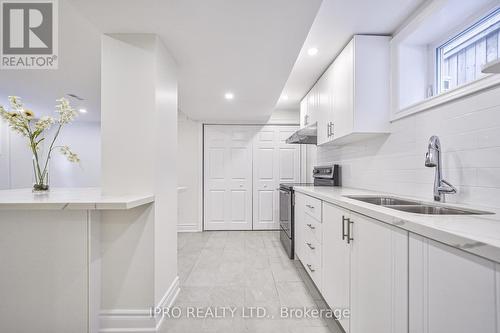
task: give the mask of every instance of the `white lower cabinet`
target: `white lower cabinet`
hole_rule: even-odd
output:
[[[354,212],[323,201],[320,221],[312,216],[318,214],[317,204],[311,196],[296,193],[296,253],[329,306],[337,315],[341,310],[350,309],[350,316],[338,318],[346,333],[500,333],[500,264],[493,262]]]
[[[294,199],[294,240],[295,256],[303,262],[303,259],[305,259],[305,231],[305,215],[306,195],[299,193],[295,192]]]
[[[323,297],[331,309],[350,309],[350,268],[351,246],[346,241],[347,227],[345,224],[351,215],[349,211],[327,203],[323,203],[323,258],[322,262],[323,274],[323,287],[321,291]],[[349,317],[344,318],[338,318],[345,331],[349,333]]]
[[[378,333],[397,333],[404,332],[407,328],[407,261],[408,233],[404,231],[327,203],[323,203],[323,282],[322,295],[333,310],[350,309],[350,318],[339,318],[340,323],[346,332],[361,333],[367,332]]]
[[[485,333],[500,333],[500,282],[499,265],[495,263],[417,235],[410,234],[409,257],[410,262],[409,271],[409,325],[410,333],[441,333],[445,332],[462,333],[478,332]]]
[[[322,219],[321,220],[322,201],[296,192],[295,197],[295,253],[302,263],[309,275],[316,285],[318,289],[321,289],[322,283]]]
[[[350,286],[351,314],[350,333],[398,333],[407,332],[408,328],[407,310],[408,298],[407,290],[408,272],[408,232],[364,216],[352,213],[350,219],[351,225],[350,232],[352,250],[351,255],[351,281]]]

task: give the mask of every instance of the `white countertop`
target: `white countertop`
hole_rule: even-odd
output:
[[[106,195],[102,194],[100,188],[53,188],[46,194],[33,194],[31,189],[0,190],[0,210],[33,210],[37,209],[46,210],[123,210],[129,209],[153,202],[155,196],[150,194],[124,195]]]
[[[486,258],[500,263],[500,216],[499,212],[488,208],[473,206],[449,204],[444,205],[456,208],[464,208],[498,213],[493,215],[424,215],[404,212],[344,197],[352,195],[384,195],[423,201],[436,204],[427,200],[422,200],[421,198],[403,197],[397,195],[356,189],[337,187],[311,187],[294,187],[295,191],[312,196],[355,212],[398,227],[451,246]]]

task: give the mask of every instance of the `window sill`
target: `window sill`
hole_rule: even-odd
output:
[[[391,116],[391,122],[438,106],[443,105],[468,96],[474,94],[479,93],[484,90],[500,85],[500,75],[491,75],[449,91],[432,97],[399,110]]]

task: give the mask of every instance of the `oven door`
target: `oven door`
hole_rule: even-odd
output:
[[[280,209],[279,211],[280,225],[281,228],[291,240],[292,237],[292,192],[287,189],[280,188]]]

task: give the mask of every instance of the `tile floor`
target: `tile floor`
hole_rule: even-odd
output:
[[[325,309],[326,305],[317,292],[300,263],[288,259],[279,242],[279,233],[274,231],[221,231],[223,232],[180,233],[178,239],[179,257],[178,262],[181,290],[175,305],[182,313],[179,319],[169,318],[162,327],[164,332],[173,333],[221,333],[225,332],[238,333],[299,333],[303,332],[318,333],[336,333],[341,331],[333,320],[322,318],[281,318],[281,307]],[[234,316],[228,315],[223,318],[214,318],[210,316],[203,318],[193,318],[193,309],[202,309],[202,314],[211,310],[214,316],[216,308],[220,316],[223,307],[235,310]],[[250,316],[251,307],[258,308],[265,317],[243,318]]]

